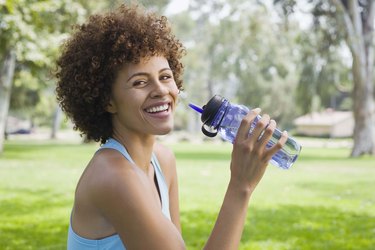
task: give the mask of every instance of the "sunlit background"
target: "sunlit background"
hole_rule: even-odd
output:
[[[222,200],[227,182],[231,145],[217,138],[209,139],[201,133],[201,123],[199,115],[187,106],[190,102],[202,107],[214,94],[220,94],[232,102],[252,107],[260,107],[277,121],[279,127],[288,131],[303,147],[300,158],[290,171],[270,167],[255,197],[241,244],[242,249],[375,249],[375,198],[373,194],[375,187],[375,109],[374,86],[374,19],[375,5],[373,0],[270,0],[266,1],[250,0],[144,0],[137,2],[149,10],[167,16],[176,35],[186,47],[184,85],[176,114],[175,131],[158,139],[169,146],[176,152],[181,183],[181,218],[183,225],[183,234],[189,249],[202,249]],[[84,22],[89,15],[114,9],[122,3],[136,3],[136,1],[36,0],[0,0],[0,179],[0,249],[66,249],[66,233],[75,185],[85,165],[98,145],[80,136],[56,103],[54,71],[61,44],[69,35],[73,24]]]

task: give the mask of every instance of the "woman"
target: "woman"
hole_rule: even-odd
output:
[[[165,17],[160,17],[139,7],[123,5],[114,11],[103,15],[92,15],[86,23],[77,27],[73,35],[64,44],[62,54],[57,63],[58,71],[57,98],[62,108],[75,124],[75,128],[79,130],[89,139],[100,141],[102,145],[92,158],[82,175],[77,185],[68,236],[68,249],[184,249],[185,245],[181,235],[178,199],[178,188],[175,159],[172,151],[156,142],[156,136],[169,133],[173,127],[173,114],[175,110],[179,92],[182,88],[182,75],[183,67],[180,61],[184,53],[184,48],[172,33]],[[214,228],[206,244],[205,249],[234,249],[238,248],[246,216],[248,203],[252,193],[260,180],[272,155],[280,149],[287,139],[286,132],[275,146],[269,149],[264,148],[277,124],[265,114],[249,138],[248,131],[252,121],[261,109],[254,109],[246,116],[241,124],[233,148],[230,168],[231,176],[223,204]]]

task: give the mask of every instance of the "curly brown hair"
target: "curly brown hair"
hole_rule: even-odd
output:
[[[74,123],[74,129],[80,131],[88,139],[103,143],[112,135],[111,114],[105,111],[110,99],[112,85],[121,67],[126,63],[138,63],[141,58],[158,55],[166,58],[173,72],[175,81],[178,89],[182,90],[182,79],[183,67],[181,59],[185,52],[183,45],[172,33],[171,28],[166,17],[149,12],[138,6],[131,6],[121,5],[117,10],[108,13],[92,15],[85,24],[74,26],[74,32],[70,38],[66,40],[62,47],[62,53],[57,62],[57,85],[56,89],[57,99],[62,109]]]

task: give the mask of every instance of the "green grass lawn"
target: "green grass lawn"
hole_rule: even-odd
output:
[[[371,157],[364,157],[357,159],[348,159],[349,149],[343,148],[303,148],[300,158],[290,170],[282,170],[270,165],[264,177],[250,201],[248,217],[239,249],[375,249],[375,159]],[[5,151],[0,159],[0,249],[65,249],[68,224],[75,186],[83,169],[96,149],[96,144],[85,145],[30,141],[8,141],[5,145]],[[176,152],[180,188],[181,216],[184,238],[189,249],[201,249],[212,228],[222,201],[229,176],[229,166],[231,145],[227,143],[216,143],[194,144],[180,143],[168,145]]]

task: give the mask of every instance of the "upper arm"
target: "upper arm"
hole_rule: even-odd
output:
[[[162,214],[160,204],[152,193],[151,185],[145,174],[127,162],[122,161],[120,165],[119,161],[111,164],[110,170],[105,172],[96,183],[94,193],[94,199],[95,205],[105,218],[112,224],[127,248],[132,249],[180,249],[184,248],[184,244],[181,235],[176,229],[174,225]]]
[[[176,160],[173,152],[169,149],[162,145],[158,144],[155,147],[155,152],[162,169],[164,175],[168,186],[170,203],[169,205],[171,217],[172,221],[181,233],[180,217],[179,213],[179,201],[178,182],[176,166]]]

